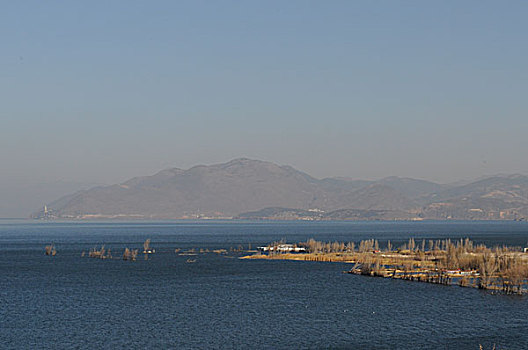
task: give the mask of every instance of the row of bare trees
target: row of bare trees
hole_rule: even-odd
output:
[[[102,245],[101,248],[91,248],[88,253],[88,257],[92,258],[103,259],[112,259],[113,257],[110,249],[106,249],[104,245]],[[125,260],[135,261],[139,252],[139,249],[133,249],[125,248],[124,253],[123,251],[122,259]],[[85,256],[84,251],[81,255],[82,257]]]
[[[103,259],[112,259],[111,249],[106,249],[103,244],[100,249],[95,247],[90,249],[88,253],[88,257],[92,258]],[[124,250],[122,257],[123,260],[127,261],[135,261],[139,253],[139,249],[131,249],[127,247]],[[154,252],[154,250],[150,248],[150,239],[148,239],[144,242],[143,247],[144,251],[145,259],[148,259],[148,255]],[[85,257],[85,253],[83,250],[81,257]]]
[[[452,284],[455,277],[458,284],[486,289],[500,290],[509,294],[527,292],[528,278],[528,255],[521,253],[520,247],[510,247],[504,246],[489,248],[482,244],[476,244],[467,238],[453,241],[449,239],[441,240],[423,240],[417,244],[412,237],[408,242],[395,249],[389,240],[382,250],[378,241],[374,239],[363,240],[356,244],[352,242],[347,243],[337,242],[322,242],[312,239],[299,244],[307,249],[312,255],[309,260],[334,261],[356,261],[356,266],[352,269],[362,274],[387,277],[388,271],[387,264],[391,264],[394,275],[398,270],[398,278],[421,280],[434,283]]]
[[[450,254],[475,253],[483,252],[489,248],[482,244],[477,245],[468,238],[452,241],[451,239],[439,240],[422,240],[418,243],[412,238],[399,247],[395,247],[389,240],[384,248],[380,249],[379,241],[375,239],[361,240],[357,245],[353,242],[344,243],[342,242],[325,242],[317,241],[313,238],[298,244],[300,246],[306,247],[309,253],[331,253],[356,252],[382,251],[385,252],[400,252],[415,253],[420,251],[433,253],[436,252],[444,252],[449,251]],[[495,250],[505,252],[520,251],[520,247],[511,247],[504,246],[492,248]],[[284,244],[283,240],[271,244],[273,245]]]
[[[133,249],[125,248],[123,255],[123,260],[126,260],[135,261],[137,257],[139,250],[137,249]]]
[[[90,249],[88,253],[88,257],[92,258],[105,259],[110,259],[112,258],[111,251],[110,249],[107,250],[103,244],[100,249],[95,248],[95,247]]]

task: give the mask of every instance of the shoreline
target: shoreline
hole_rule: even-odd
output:
[[[449,240],[439,241],[429,241],[429,250],[425,249],[425,239],[420,247],[410,238],[408,246],[405,245],[393,251],[390,246],[384,250],[378,249],[378,242],[374,240],[361,241],[356,252],[354,243],[325,243],[312,240],[294,245],[287,245],[283,243],[260,248],[267,249],[268,254],[261,253],[239,257],[243,259],[280,260],[326,262],[336,262],[354,264],[347,273],[366,276],[399,279],[445,285],[455,285],[495,291],[505,294],[514,294],[523,295],[528,294],[528,252],[523,252],[519,248],[505,247],[495,247],[491,249],[481,245],[476,246],[468,239],[454,243]],[[289,246],[294,247],[306,247],[307,253],[300,253],[280,252],[279,249],[285,249]]]

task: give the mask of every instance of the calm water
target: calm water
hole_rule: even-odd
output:
[[[360,223],[356,222],[315,223],[223,222],[192,223],[184,222],[144,223],[56,223],[0,221],[0,348],[145,348],[338,349],[478,349],[479,343],[489,350],[495,342],[497,349],[528,349],[528,298],[494,295],[479,290],[342,274],[346,264],[281,261],[249,261],[210,253],[197,255],[195,264],[185,263],[188,257],[175,255],[174,248],[229,248],[250,243],[254,246],[283,238],[292,243],[308,239],[350,241],[372,238],[397,243],[405,241],[410,237],[431,239],[467,237],[490,245],[503,244],[525,246],[528,240],[528,223],[514,222],[453,223],[437,222]],[[119,257],[125,247],[139,248],[147,237],[157,252],[147,261],[140,259],[135,262],[81,258],[81,252],[104,243]],[[51,242],[55,243],[59,254],[53,258],[44,255],[43,247]]]

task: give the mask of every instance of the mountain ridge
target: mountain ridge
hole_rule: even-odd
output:
[[[197,165],[188,169],[172,168],[162,170],[152,175],[135,177],[118,184],[94,187],[59,198],[48,205],[46,213],[41,211],[33,214],[34,218],[55,218],[78,219],[103,218],[175,219],[196,218],[223,218],[244,217],[244,213],[257,213],[267,208],[288,208],[286,217],[320,219],[378,219],[383,220],[406,219],[523,219],[528,216],[528,176],[518,174],[489,177],[458,186],[410,178],[390,176],[377,180],[359,180],[342,177],[318,179],[290,166],[246,158],[239,158],[223,163],[208,165]],[[278,210],[263,211],[276,218]]]

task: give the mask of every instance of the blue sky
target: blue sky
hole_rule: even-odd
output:
[[[467,1],[21,1],[0,2],[0,95],[2,99],[0,111],[0,184],[59,180],[92,183],[116,183],[134,176],[151,174],[161,169],[222,162],[242,156],[292,165],[317,177],[342,176],[357,178],[378,178],[392,175],[416,177],[444,182],[496,173],[528,173],[525,151],[528,147],[527,49],[528,7],[527,2]]]

